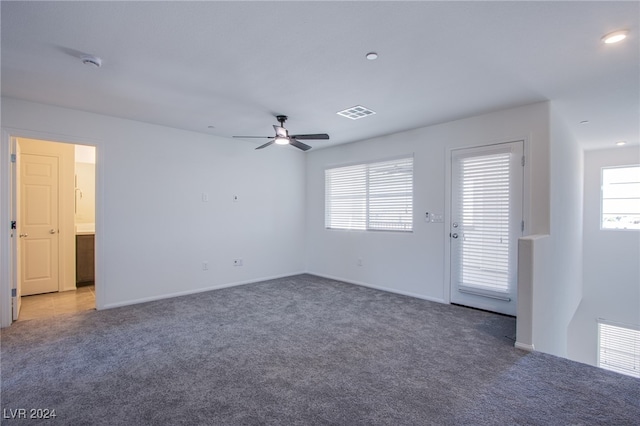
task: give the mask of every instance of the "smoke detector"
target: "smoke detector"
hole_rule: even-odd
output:
[[[102,63],[102,59],[96,56],[92,55],[83,55],[81,58],[83,64],[95,66],[97,68],[101,67]]]

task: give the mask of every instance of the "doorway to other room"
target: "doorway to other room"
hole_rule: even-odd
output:
[[[15,141],[16,158],[13,205],[17,228],[15,245],[16,275],[13,305],[13,319],[19,321],[40,318],[45,318],[65,313],[71,313],[95,308],[95,147],[89,146],[23,138],[17,137]]]

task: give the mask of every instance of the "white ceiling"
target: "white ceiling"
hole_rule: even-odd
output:
[[[218,135],[272,135],[276,114],[288,114],[287,128],[293,133],[330,133],[331,141],[309,141],[313,148],[350,142],[550,99],[580,142],[587,148],[609,147],[621,139],[637,145],[639,138],[640,94],[639,2],[274,2],[19,2],[1,1],[1,95]],[[377,111],[376,115],[354,121],[341,117],[335,112],[359,104]],[[622,43],[607,46],[599,40],[605,33],[628,28],[630,36]],[[84,53],[94,54],[104,59],[102,68],[87,67],[78,58]],[[379,60],[367,61],[364,55],[371,50],[379,53]]]

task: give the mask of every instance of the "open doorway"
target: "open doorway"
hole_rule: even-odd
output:
[[[95,308],[95,147],[16,137],[16,158],[14,194],[13,198],[17,230],[15,247],[16,273],[13,313],[13,320],[24,320],[49,317],[64,313],[71,313]]]

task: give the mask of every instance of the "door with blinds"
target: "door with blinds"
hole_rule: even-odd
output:
[[[516,315],[517,295],[517,242],[523,231],[522,198],[524,159],[522,141],[452,151],[451,163],[451,215],[450,230],[451,302],[510,315]]]

